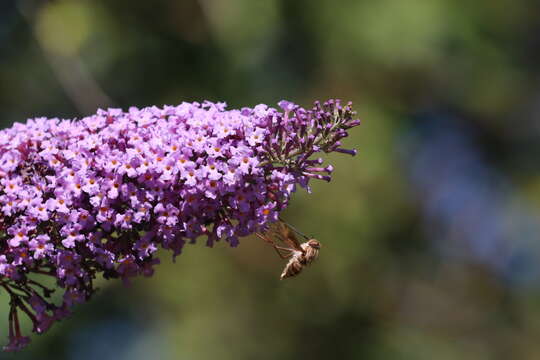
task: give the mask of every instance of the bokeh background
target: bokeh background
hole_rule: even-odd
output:
[[[35,336],[29,348],[18,354],[0,354],[0,359],[236,359],[540,359],[540,42],[540,3],[536,0],[467,1],[463,0],[140,0],[92,0],[24,1],[0,0],[0,129],[36,116],[72,118],[94,113],[97,108],[159,105],[201,100],[226,101],[230,107],[252,106],[259,103],[275,104],[285,98],[306,106],[316,99],[339,98],[353,101],[364,124],[353,130],[345,145],[359,149],[358,157],[328,156],[336,169],[332,183],[313,183],[313,193],[298,192],[284,217],[293,224],[323,242],[321,259],[298,278],[285,281],[277,280],[283,264],[269,247],[256,238],[244,238],[239,248],[190,246],[174,265],[166,254],[152,279],[139,279],[127,288],[119,282],[102,282],[99,294],[44,336]],[[1,294],[0,316],[6,319],[0,334],[7,341],[7,299]]]

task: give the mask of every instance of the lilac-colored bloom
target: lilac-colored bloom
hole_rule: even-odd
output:
[[[26,336],[9,336],[9,340],[8,344],[3,347],[3,351],[9,352],[20,351],[30,343],[30,337]]]
[[[33,251],[33,255],[34,259],[40,259],[45,257],[50,254],[54,251],[54,245],[49,242],[50,238],[47,234],[43,234],[37,236],[29,242],[29,250]]]
[[[183,103],[177,106],[130,108],[126,113],[119,109],[99,110],[96,114],[77,121],[39,118],[0,131],[0,245],[0,286],[11,295],[9,322],[9,343],[5,350],[19,350],[30,340],[20,334],[18,314],[23,313],[30,318],[37,333],[45,332],[55,322],[67,316],[72,305],[86,301],[95,291],[93,279],[98,276],[127,280],[138,275],[151,276],[157,263],[156,252],[159,247],[170,250],[174,256],[179,255],[187,242],[194,243],[199,236],[206,237],[208,247],[223,238],[232,247],[239,245],[239,238],[261,230],[269,223],[276,221],[298,185],[308,189],[310,179],[329,181],[333,166],[322,166],[322,159],[311,159],[316,153],[334,151],[354,155],[355,151],[341,148],[340,140],[347,136],[347,130],[359,124],[349,103],[344,106],[337,100],[331,100],[307,110],[285,100],[278,104],[283,111],[263,105],[237,110],[226,110],[225,103]],[[64,292],[62,304],[54,304],[49,295],[54,291],[32,280],[30,273],[53,277]],[[31,296],[20,296],[20,289]]]

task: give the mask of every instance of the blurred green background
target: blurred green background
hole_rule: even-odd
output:
[[[44,336],[34,336],[32,345],[20,354],[0,354],[1,359],[292,359],[540,359],[540,351],[540,147],[540,5],[539,1],[391,0],[151,0],[0,1],[0,129],[36,116],[72,118],[90,114],[100,107],[150,106],[202,100],[225,101],[233,108],[288,99],[308,107],[315,99],[340,98],[353,101],[363,124],[353,130],[345,145],[359,149],[358,157],[328,156],[336,169],[332,183],[313,183],[313,193],[298,192],[283,218],[324,243],[320,260],[296,279],[278,281],[283,264],[266,244],[255,238],[244,238],[239,248],[190,246],[174,265],[166,253],[153,279],[139,279],[127,288],[119,282],[103,282],[97,296]],[[4,295],[0,314],[5,320],[0,337],[7,341],[7,300]]]

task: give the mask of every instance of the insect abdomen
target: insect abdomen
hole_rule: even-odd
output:
[[[302,271],[303,265],[302,265],[297,257],[293,257],[285,267],[282,273],[280,278],[283,279],[290,277],[296,276],[297,275]]]

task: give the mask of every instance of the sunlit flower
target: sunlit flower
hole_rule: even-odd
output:
[[[118,109],[100,110],[95,114],[78,121],[40,118],[0,131],[0,272],[0,286],[10,294],[9,342],[5,350],[18,350],[30,341],[20,334],[18,314],[23,313],[30,318],[37,333],[43,333],[56,321],[68,315],[72,305],[86,301],[95,291],[93,280],[98,275],[126,280],[137,275],[150,276],[159,260],[154,256],[159,247],[171,250],[174,256],[180,254],[185,244],[205,235],[207,245],[223,240],[236,247],[240,237],[249,235],[276,221],[298,185],[308,188],[310,179],[330,180],[331,166],[321,167],[322,160],[310,158],[316,153],[335,151],[354,155],[355,151],[341,148],[340,140],[347,135],[347,130],[359,124],[349,104],[342,106],[339,101],[331,100],[307,110],[285,100],[279,103],[282,111],[264,105],[238,110],[226,110],[223,103],[183,103],[178,106],[131,108],[126,113]],[[63,302],[57,305],[50,300],[52,290],[31,279],[33,273],[53,277],[64,291]]]

